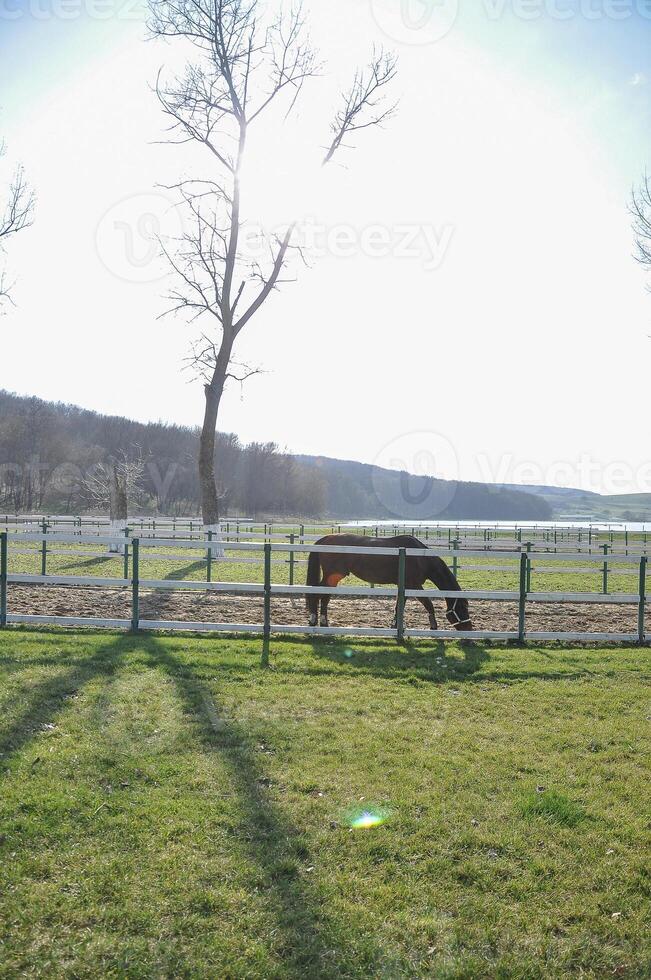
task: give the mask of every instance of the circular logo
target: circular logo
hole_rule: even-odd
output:
[[[96,234],[96,248],[98,256],[109,271],[119,278],[129,282],[140,283],[154,282],[163,278],[169,272],[161,255],[160,239],[179,238],[182,232],[182,219],[173,199],[161,193],[143,193],[126,198],[112,206],[100,220]]]
[[[373,491],[378,502],[386,509],[388,516],[408,520],[429,520],[444,513],[456,495],[459,466],[455,449],[445,436],[431,431],[416,431],[399,436],[384,446],[375,459],[372,474]]]
[[[459,0],[370,0],[372,13],[377,24],[386,36],[395,42],[413,46],[432,44],[444,38],[455,25],[459,10]]]

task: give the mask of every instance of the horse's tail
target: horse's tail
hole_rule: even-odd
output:
[[[318,586],[319,584],[321,571],[320,562],[320,552],[310,552],[308,560],[308,566],[306,584],[308,586]],[[306,603],[309,607],[310,594],[306,595]]]

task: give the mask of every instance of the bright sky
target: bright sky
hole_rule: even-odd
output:
[[[634,261],[627,203],[632,185],[651,162],[651,4],[640,0],[471,0],[311,0],[312,35],[332,73],[306,89],[297,121],[261,133],[248,162],[251,219],[274,225],[300,216],[312,241],[312,268],[296,268],[297,282],[286,284],[243,336],[238,356],[262,365],[267,372],[225,398],[220,428],[303,452],[430,470],[447,477],[579,486],[608,492],[651,491],[648,378],[651,361],[651,297]],[[5,166],[22,159],[39,198],[36,225],[13,243],[8,264],[19,277],[14,308],[1,321],[0,386],[128,417],[199,424],[204,393],[180,368],[193,333],[180,319],[162,319],[166,286],[149,240],[150,232],[175,226],[165,194],[158,188],[188,166],[183,150],[159,144],[165,123],[150,88],[161,65],[177,61],[175,47],[144,40],[142,17],[133,0],[0,0],[0,130],[11,148]],[[315,166],[338,90],[375,42],[393,47],[400,55],[400,114],[382,131],[370,131],[332,167],[320,174]]]

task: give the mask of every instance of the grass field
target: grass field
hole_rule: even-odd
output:
[[[425,643],[408,646],[277,641],[265,652],[260,641],[9,630],[0,635],[0,977],[435,977],[439,978],[646,977],[651,974],[651,885],[648,782],[651,654],[648,649],[542,649]]]

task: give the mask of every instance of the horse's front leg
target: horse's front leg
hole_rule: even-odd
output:
[[[429,617],[429,626],[431,630],[437,630],[438,626],[433,603],[427,596],[419,596],[418,600],[423,605],[427,612]],[[419,589],[419,586],[415,587]]]

